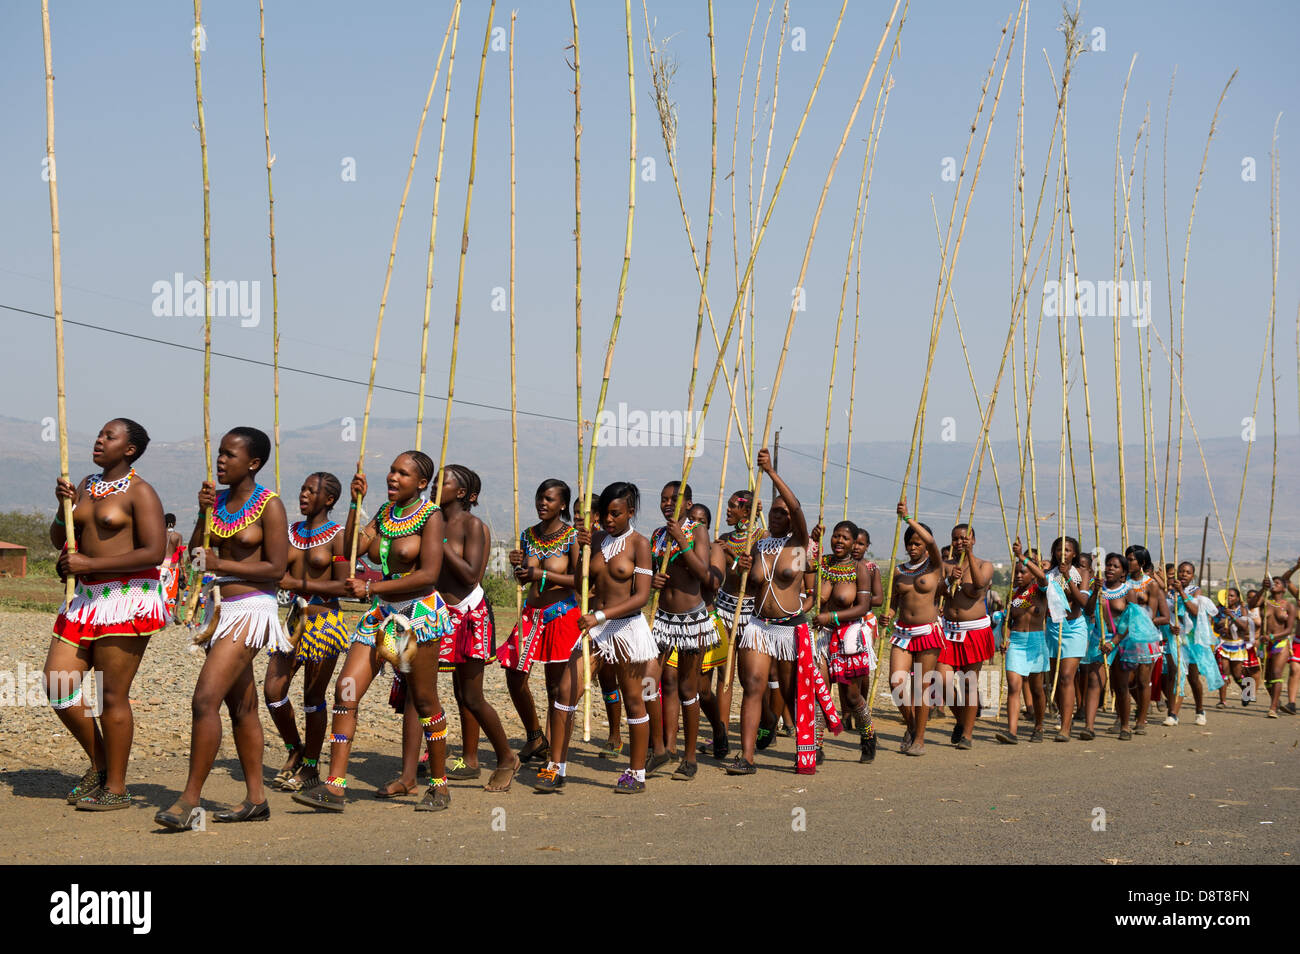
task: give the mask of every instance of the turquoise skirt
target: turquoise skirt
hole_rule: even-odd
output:
[[[1013,631],[1008,631],[1008,642],[1005,654],[1006,671],[1026,676],[1049,671],[1049,660],[1047,643],[1044,631]]]

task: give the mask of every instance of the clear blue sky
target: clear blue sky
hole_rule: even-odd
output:
[[[1112,278],[1112,180],[1119,95],[1132,54],[1137,53],[1123,129],[1125,161],[1148,103],[1155,128],[1147,182],[1149,261],[1157,326],[1168,327],[1160,202],[1160,135],[1171,72],[1179,67],[1169,131],[1169,227],[1175,273],[1180,271],[1187,212],[1216,96],[1234,69],[1200,196],[1189,271],[1186,356],[1193,411],[1204,436],[1235,433],[1250,410],[1269,301],[1268,152],[1274,117],[1281,112],[1283,238],[1278,303],[1281,431],[1296,431],[1295,320],[1299,290],[1289,239],[1292,123],[1300,119],[1294,46],[1298,8],[1284,1],[1246,4],[1089,2],[1083,8],[1084,29],[1105,28],[1106,48],[1079,61],[1071,101],[1072,187],[1081,271],[1087,279]],[[451,2],[268,4],[268,61],[284,364],[364,380],[398,197]],[[201,345],[202,319],[153,316],[153,283],[202,276],[201,180],[190,44],[193,11],[184,2],[56,3],[52,13],[66,317],[154,338]],[[929,196],[946,219],[955,185],[940,178],[944,156],[961,156],[983,76],[1013,3],[914,2],[909,15],[875,171],[865,238],[863,331],[857,439],[908,439],[920,386],[938,263]],[[572,111],[568,4],[531,0],[517,19],[519,397],[523,408],[573,414]],[[263,282],[261,327],[217,321],[215,349],[269,360],[271,313],[256,1],[207,3],[203,74],[211,169],[213,278]],[[640,154],[658,160],[657,182],[640,181],[627,306],[608,400],[647,409],[683,406],[698,292],[650,98],[640,5],[633,8]],[[628,133],[622,6],[581,1],[586,381],[593,405],[621,261]],[[0,37],[0,220],[0,304],[52,311],[39,4],[6,5]],[[769,385],[817,193],[890,5],[853,1],[758,263],[760,386]],[[506,318],[489,305],[507,275],[506,55],[488,55],[456,393],[462,399],[508,405]],[[201,356],[70,326],[67,333],[69,415],[74,429],[92,432],[107,414],[134,416],[162,440],[199,433]],[[1011,163],[1019,79],[1018,50],[1004,90],[953,287],[983,392],[990,388],[1009,316]],[[834,321],[870,108],[869,97],[844,155],[822,222],[776,417],[790,440],[819,438]],[[488,3],[467,1],[455,66],[437,244],[428,390],[444,393],[476,74]],[[381,381],[415,388],[441,88],[430,114],[400,242],[381,351]],[[657,0],[649,11],[678,61],[679,155],[698,243],[703,241],[709,170],[709,74],[704,3]],[[0,310],[10,354],[0,386],[3,413],[37,419],[54,412],[52,323]],[[807,51],[785,50],[769,191],[818,67],[839,4],[796,0],[789,22],[805,31]],[[1035,195],[1055,106],[1042,49],[1060,70],[1059,5],[1035,2],[1029,18],[1026,134],[1030,193]],[[720,176],[727,173],[742,50],[754,7],[745,2],[717,2]],[[214,360],[214,429],[245,422],[270,429],[270,370]],[[361,415],[364,388],[283,373],[281,403],[286,428]],[[950,316],[934,373],[928,439],[937,439],[941,417],[955,416],[961,440],[974,437],[976,419]],[[1096,318],[1088,327],[1089,371],[1099,438],[1114,437],[1109,324]],[[721,318],[732,306],[729,192],[720,182],[712,302]],[[1055,344],[1048,326],[1036,415],[1049,436],[1059,413]],[[376,414],[413,418],[414,398],[378,393]],[[766,63],[763,121],[781,12],[776,9]],[[1125,327],[1125,383],[1135,382],[1133,330]],[[995,435],[1011,436],[1011,407],[1005,387]],[[737,179],[747,179],[748,91]],[[1133,389],[1125,433],[1141,434]],[[1242,159],[1255,157],[1258,180],[1242,182]],[[356,182],[341,181],[343,158],[356,159]],[[1158,372],[1157,417],[1163,423],[1165,375]],[[425,413],[436,429],[443,405],[430,399]],[[510,7],[500,4],[495,22],[508,27]],[[708,429],[718,435],[726,401]]]

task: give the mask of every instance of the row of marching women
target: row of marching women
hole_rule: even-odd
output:
[[[201,795],[219,749],[226,707],[247,791],[243,802],[211,816],[222,823],[268,819],[268,786],[320,812],[344,811],[359,710],[381,671],[395,672],[387,700],[404,721],[400,775],[373,792],[378,799],[415,795],[422,770],[429,776],[414,809],[440,812],[452,804],[448,779],[478,780],[480,733],[495,751],[485,790],[506,793],[526,763],[535,792],[561,792],[568,778],[570,742],[584,687],[598,681],[610,727],[600,755],[626,762],[611,791],[636,795],[660,768],[686,783],[697,776],[700,755],[710,755],[732,776],[755,774],[755,753],[793,730],[796,771],[811,775],[824,758],[823,731],[856,730],[858,762],[871,763],[878,749],[871,705],[881,665],[888,665],[888,688],[905,724],[901,752],[923,756],[932,714],[952,713],[951,746],[969,751],[982,707],[999,699],[991,659],[1004,652],[1008,721],[997,742],[1019,744],[1022,695],[1034,722],[1027,741],[1042,742],[1048,709],[1060,718],[1053,740],[1093,739],[1107,685],[1114,697],[1118,741],[1145,733],[1155,691],[1167,699],[1164,725],[1176,725],[1187,688],[1203,725],[1206,691],[1226,705],[1225,678],[1236,681],[1247,704],[1261,687],[1271,717],[1296,711],[1294,568],[1243,599],[1231,589],[1217,602],[1197,590],[1191,564],[1157,570],[1141,545],[1095,562],[1070,536],[1055,540],[1048,560],[1014,543],[1014,581],[1005,612],[997,607],[991,562],[979,555],[974,528],[957,524],[946,547],[899,502],[906,552],[887,585],[867,554],[871,537],[851,522],[810,529],[799,501],[763,449],[756,460],[774,493],[765,514],[752,488],[733,493],[715,533],[712,515],[679,480],[663,485],[653,521],[636,485],[616,480],[594,497],[591,513],[576,521],[569,485],[552,477],[535,492],[537,522],[524,531],[508,558],[523,599],[519,622],[500,646],[483,585],[491,543],[487,526],[473,514],[483,488],[477,473],[461,465],[438,466],[418,449],[399,454],[387,470],[385,502],[370,519],[357,508],[370,488],[363,473],[352,478],[346,518],[333,519],[344,490],[334,475],[318,471],[303,479],[292,524],[279,497],[257,480],[272,451],[268,435],[250,426],[231,429],[221,438],[213,482],[198,489],[199,517],[186,547],[166,519],[157,493],[135,470],[150,440],[135,421],[115,418],[99,430],[92,453],[96,474],[55,484],[58,504],[72,503],[72,526],[59,513],[49,527],[62,577],[75,579],[75,593],[58,614],[45,669],[50,704],[91,762],[66,799],[79,810],[106,811],[131,805],[126,779],[133,729],[130,688],[149,641],[180,612],[188,635],[206,653],[193,693],[188,775],[176,802],[154,816],[164,829],[189,830],[202,815]],[[524,736],[516,749],[483,684],[498,665]],[[274,779],[264,780],[262,700],[287,753]],[[463,740],[460,757],[448,760],[448,696],[438,683],[449,671]],[[197,575],[193,610],[176,604],[183,550]],[[81,678],[93,670],[102,680],[97,719],[81,692]],[[741,690],[738,750],[733,753],[729,731],[735,681]],[[252,664],[263,648],[269,653],[260,694]],[[302,671],[302,732],[290,686]],[[340,601],[359,601],[365,611],[350,625]],[[533,697],[532,669],[543,670],[544,700]],[[292,596],[288,619],[281,620],[280,593]],[[703,715],[712,738],[699,739]]]

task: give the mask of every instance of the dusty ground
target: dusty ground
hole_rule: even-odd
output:
[[[386,705],[386,678],[368,693],[353,753],[350,803],[344,815],[318,815],[293,803],[288,794],[271,793],[271,822],[168,835],[156,829],[152,813],[173,801],[185,777],[189,727],[188,700],[201,659],[184,651],[180,637],[159,637],[150,647],[133,691],[138,729],[128,781],[139,807],[101,815],[73,811],[61,798],[86,766],[84,757],[48,708],[22,705],[0,708],[0,861],[28,863],[261,862],[487,862],[943,862],[1231,864],[1293,863],[1300,854],[1296,793],[1300,791],[1300,719],[1266,720],[1261,706],[1240,707],[1232,690],[1229,710],[1210,710],[1208,726],[1152,727],[1150,734],[1123,744],[1105,734],[1089,743],[1000,746],[992,741],[993,723],[980,720],[974,750],[960,753],[944,744],[952,722],[935,722],[926,758],[910,759],[896,753],[902,730],[886,697],[880,704],[881,750],[873,766],[858,765],[855,736],[828,741],[828,761],[814,777],[793,775],[793,742],[784,738],[759,756],[757,776],[730,779],[706,756],[697,779],[687,784],[656,776],[643,796],[616,798],[610,788],[622,767],[596,756],[596,741],[605,738],[603,707],[597,704],[592,743],[575,742],[566,791],[544,796],[532,792],[526,770],[508,795],[487,795],[475,782],[452,783],[453,806],[444,814],[415,814],[415,796],[393,802],[376,801],[372,791],[397,773],[400,722]],[[0,611],[0,673],[39,672],[49,641],[50,613]],[[204,796],[209,807],[238,802],[244,793],[229,731]],[[515,740],[523,737],[498,669],[491,667],[488,691]],[[282,751],[266,716],[268,779],[278,766]],[[450,742],[459,751],[457,719],[452,719]],[[544,698],[540,674],[533,679],[535,696]],[[1100,808],[1105,812],[1105,831],[1095,830]]]

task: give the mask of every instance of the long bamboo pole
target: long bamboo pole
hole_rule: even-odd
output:
[[[509,104],[509,203],[510,207],[509,230],[509,272],[508,276],[509,296],[509,331],[511,406],[512,497],[513,541],[520,540],[519,497],[518,411],[517,402],[516,346],[515,302],[515,275],[516,257],[515,252],[516,204],[514,55],[515,22],[517,18],[517,11],[511,12],[508,46]],[[522,590],[516,586],[515,591],[517,613],[521,612]]]
[[[1271,285],[1269,315],[1269,338],[1270,390],[1272,405],[1272,440],[1273,444],[1271,484],[1265,547],[1265,568],[1270,567],[1271,542],[1277,483],[1278,433],[1276,354],[1276,307],[1280,244],[1280,158],[1278,152],[1278,127],[1281,116],[1279,112],[1274,125],[1271,155],[1270,229],[1271,245]]]
[[[41,1],[45,78],[47,176],[50,202],[53,292],[54,300],[58,437],[59,443],[60,475],[63,480],[70,481],[68,434],[67,429],[62,294],[61,244],[54,138],[54,117],[52,49],[48,0]],[[65,530],[66,549],[71,553],[77,552],[72,499],[64,499],[61,512]],[[65,599],[69,604],[75,595],[76,578],[70,573],[65,582]]]
[[[451,85],[459,28],[461,0],[456,0],[448,27],[450,38],[450,53],[441,114],[439,144],[434,179],[434,192],[426,266],[426,283],[423,315],[419,379],[417,397],[415,449],[423,449],[422,439],[428,350],[428,340],[433,282],[433,271],[440,198]],[[436,84],[449,37],[445,34],[433,80]],[[445,412],[450,416],[451,405],[449,401]],[[441,480],[439,475],[438,482],[440,488]]]
[[[383,322],[405,207],[418,157],[424,124],[437,83],[436,71],[426,96],[417,130],[412,155],[403,189],[395,224],[376,323],[356,472],[363,473],[369,423]],[[357,559],[360,532],[363,521],[360,517],[362,498],[358,494],[352,503],[358,511],[358,518],[355,522],[350,549],[349,575],[354,577]],[[453,10],[452,21],[457,22],[459,7]]]
[[[1230,86],[1239,71],[1234,70],[1220,94],[1213,114],[1193,195],[1186,233],[1182,276],[1180,283],[1178,371],[1179,381],[1185,381],[1185,339],[1186,287],[1190,245],[1197,204],[1210,148],[1215,131],[1219,110]],[[1179,431],[1173,526],[1173,548],[1172,561],[1178,563],[1179,513],[1181,494],[1182,447],[1182,422],[1186,415],[1185,403],[1180,410],[1180,427]],[[1229,556],[1229,569],[1232,570],[1232,555],[1230,551]],[[1234,541],[1237,532],[1234,527]],[[1245,475],[1243,470],[1243,485]]]
[[[1169,233],[1168,200],[1168,136],[1173,94],[1177,71],[1176,65],[1171,77],[1164,118],[1162,144],[1162,221],[1166,270],[1167,304],[1169,319],[1170,348],[1176,347],[1172,279],[1172,270]],[[1171,362],[1168,384],[1167,426],[1165,456],[1165,466],[1161,497],[1162,503],[1161,519],[1162,527],[1167,527],[1169,488],[1173,442],[1173,416],[1175,385],[1174,368]],[[1162,552],[1164,549],[1164,540],[1162,531]],[[1176,546],[1169,550],[1171,554]]]
[[[691,254],[700,288],[697,310],[697,326],[693,349],[686,410],[689,417],[693,412],[703,326],[706,315],[716,349],[722,348],[707,291],[711,257],[714,209],[716,202],[717,149],[716,142],[716,52],[710,27],[713,104],[712,116],[710,202],[706,231],[704,262],[702,267],[686,207],[676,156],[676,107],[669,94],[669,88],[675,67],[665,61],[654,43],[647,2],[643,0],[647,39],[647,56],[654,97],[660,122],[660,129]],[[730,376],[724,376],[731,401],[731,415],[741,436],[740,440],[747,466],[751,466],[752,452],[746,441],[736,407],[735,386]],[[690,447],[683,447],[684,458],[691,453]],[[651,605],[657,605],[657,591]],[[731,434],[728,424],[727,437]]]
[[[575,0],[570,0],[573,60],[571,66],[574,76],[574,238],[575,260],[574,298],[575,320],[575,376],[577,457],[576,488],[577,499],[583,499],[584,440],[583,379],[582,311],[582,217],[581,194],[581,85],[579,28]]]
[[[625,0],[625,23],[628,79],[629,135],[628,196],[623,263],[620,274],[613,321],[606,350],[601,387],[599,393],[594,420],[599,421],[605,404],[618,335],[621,324],[631,256],[636,193],[637,132],[631,9],[631,0]],[[583,657],[584,741],[590,741],[591,701],[589,686],[591,680],[590,637],[584,632],[582,643]],[[586,460],[585,484],[586,492],[583,504],[583,517],[587,531],[591,528],[591,502],[596,452],[599,442],[599,428],[595,428]],[[586,615],[590,598],[589,585],[590,543],[581,550],[581,614]]]
[[[210,185],[206,137],[206,126],[201,77],[201,56],[203,45],[203,31],[201,19],[201,0],[194,0],[195,23],[193,41],[196,99],[201,156],[203,187],[204,293],[204,363],[203,386],[203,426],[206,480],[210,483],[213,478],[210,405],[211,379],[211,249]],[[203,549],[207,549],[210,543],[212,516],[211,510],[204,510]],[[191,604],[196,603],[201,587],[195,586]]]
[[[434,498],[435,504],[440,504],[442,487],[441,472],[446,462],[457,366],[459,333],[462,313],[465,268],[469,244],[469,228],[476,171],[478,131],[481,111],[482,92],[489,49],[491,42],[496,0],[491,0],[484,35],[476,93],[474,116],[472,126],[470,159],[458,269],[457,290],[453,321],[452,345],[449,367],[447,396],[439,459],[439,477]]]
[[[918,444],[921,438],[921,423],[928,400],[928,386],[943,316],[946,310],[947,290],[950,285],[975,189],[978,183],[979,175],[1005,77],[1025,6],[1023,0],[1015,16],[1015,23],[1003,68],[993,100],[990,115],[956,236],[956,241],[949,253],[961,190],[955,190],[941,259],[933,309],[932,331],[924,381],[919,401],[909,455],[902,483],[904,492],[916,458]],[[1011,24],[1011,16],[1000,32],[998,48],[982,85],[980,97],[958,177],[958,183],[965,181],[965,170],[977,131],[979,118]],[[885,591],[883,612],[887,618],[890,612],[897,553],[902,523],[901,519],[896,519],[893,543],[891,547],[889,576]],[[874,685],[868,702],[869,710],[874,700]]]
[[[268,189],[268,211],[273,310],[272,334],[273,338],[273,433],[275,464],[274,468],[275,490],[278,495],[281,491],[279,384],[278,280],[274,223],[274,201],[272,185],[272,167],[275,159],[270,150],[269,127],[269,108],[265,48],[265,27],[264,0],[259,0],[259,43],[260,47],[266,162]]]
[[[751,42],[761,0],[756,0],[742,60],[733,127],[730,174],[726,177],[730,182],[731,235],[733,252],[734,285],[738,291],[740,282],[738,228],[736,197],[736,161],[740,122],[740,114]],[[729,420],[737,415],[737,388],[742,382],[744,327],[744,310],[742,309],[735,364],[729,394],[731,405],[728,415]],[[715,513],[721,515],[725,513],[726,485],[730,449],[731,429],[729,425],[724,431],[724,445],[719,477],[719,487]],[[770,8],[774,10],[775,0]]]
[[[896,0],[852,109],[845,123],[842,135],[827,172],[814,214],[795,287],[801,289],[804,285],[821,216],[841,156],[871,82],[882,49],[894,25],[901,0]],[[776,401],[800,303],[797,296],[791,304],[781,351],[771,389],[760,446],[766,446],[770,437]],[[739,614],[735,614],[732,621],[728,654],[728,672],[731,672],[737,637]],[[757,516],[758,494],[754,494],[750,503],[749,526],[753,526]],[[749,570],[742,571],[738,593],[743,594],[747,587]],[[772,199],[774,200],[781,184],[779,179]],[[906,17],[905,6],[899,30]],[[835,44],[833,33],[831,45]]]

